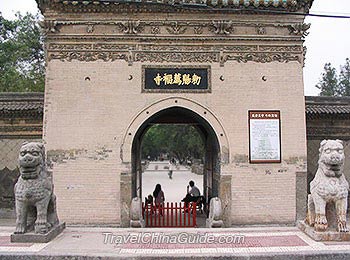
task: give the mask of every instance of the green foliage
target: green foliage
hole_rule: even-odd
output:
[[[43,40],[41,33],[40,27],[38,23],[40,17],[28,13],[24,15],[17,13],[15,20],[7,20],[0,14],[0,91],[3,92],[25,92],[44,91],[45,69],[44,59]]]
[[[338,76],[336,69],[332,67],[331,63],[326,63],[324,67],[324,72],[321,74],[322,76],[319,83],[315,86],[321,90],[320,96],[350,96],[350,59],[347,57],[345,64],[340,67],[340,73]]]
[[[142,158],[148,158],[149,155],[151,159],[157,158],[161,154],[168,154],[172,157],[177,158],[181,163],[188,157],[198,159],[202,159],[204,155],[204,144],[202,139],[199,133],[195,127],[190,125],[162,124],[157,124],[148,129],[142,140]]]
[[[317,88],[321,89],[320,96],[338,96],[339,91],[338,86],[338,81],[336,71],[336,69],[331,66],[331,63],[326,63],[324,67],[324,71],[322,74],[322,78],[316,86]]]
[[[341,67],[339,78],[339,88],[342,95],[343,96],[350,96],[350,59],[348,58],[347,57],[345,65]]]

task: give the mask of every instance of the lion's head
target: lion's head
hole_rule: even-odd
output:
[[[25,142],[20,149],[19,158],[19,165],[21,177],[24,179],[34,179],[38,178],[39,175],[44,164],[45,153],[44,146],[42,143],[36,142]]]
[[[344,162],[344,151],[343,142],[340,140],[323,140],[320,145],[319,154],[319,162],[320,166],[321,164],[325,167],[325,171],[324,172],[326,176],[331,177],[340,177],[342,174],[342,169]]]

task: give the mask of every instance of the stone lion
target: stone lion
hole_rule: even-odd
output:
[[[344,154],[343,142],[339,140],[323,140],[320,145],[319,152],[319,162],[318,160],[319,167],[313,180],[310,184],[310,191],[311,193],[308,198],[308,212],[307,221],[309,225],[314,226],[315,231],[325,231],[328,227],[328,222],[326,216],[326,205],[329,203],[334,203],[335,207],[337,231],[340,232],[349,232],[346,223],[347,201],[349,185],[343,174]]]
[[[37,142],[25,142],[20,149],[19,158],[19,166],[20,176],[15,186],[16,214],[16,225],[15,234],[21,234],[34,229],[35,233],[39,233],[43,234],[48,232],[50,228],[58,224],[59,221],[57,216],[56,207],[56,199],[53,190],[53,185],[51,177],[46,170],[45,159],[45,153],[44,144]]]

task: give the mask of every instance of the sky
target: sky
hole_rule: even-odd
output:
[[[325,63],[329,62],[339,71],[341,65],[345,64],[345,59],[350,57],[350,19],[318,18],[320,17],[307,17],[305,23],[311,23],[311,27],[305,41],[305,46],[307,47],[306,62],[304,69],[304,81],[305,95],[318,95],[319,91],[315,86],[321,77]],[[350,0],[315,0],[311,9],[311,13],[323,14],[342,15],[350,16]],[[5,18],[9,19],[13,19],[14,15],[17,11],[24,12],[29,12],[36,13],[38,10],[35,0],[0,0],[0,10]]]

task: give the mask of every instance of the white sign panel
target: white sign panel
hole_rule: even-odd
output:
[[[280,111],[249,111],[249,127],[250,149],[250,163],[281,163],[281,155],[280,132]]]

